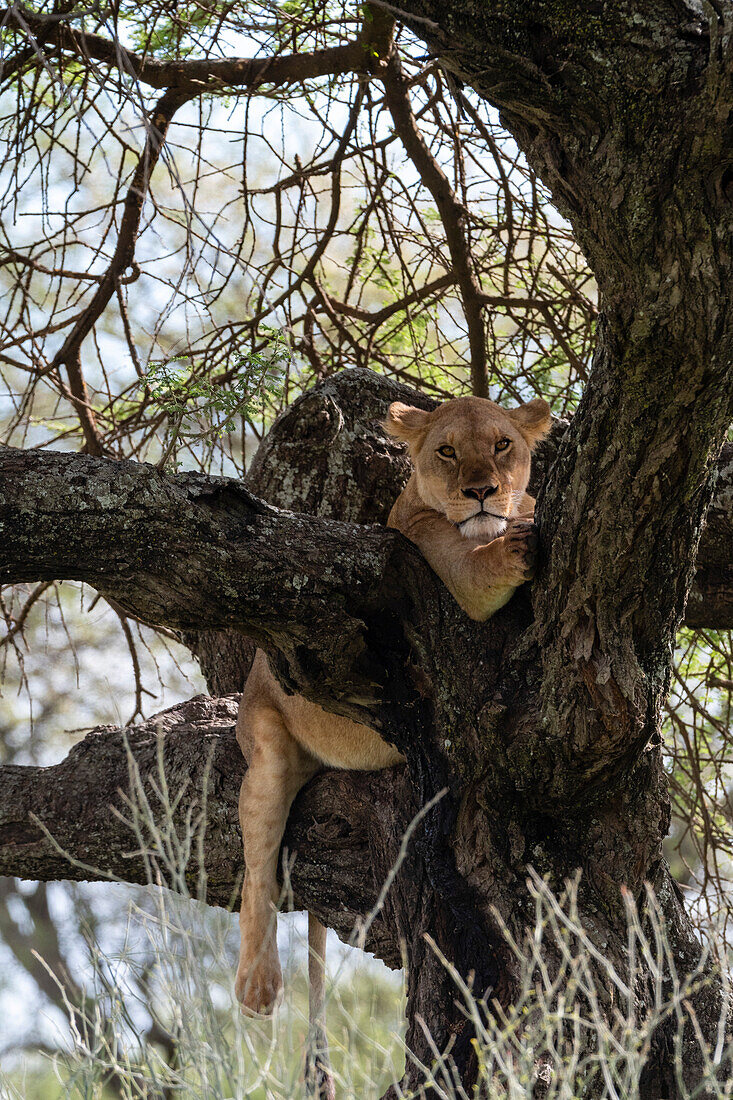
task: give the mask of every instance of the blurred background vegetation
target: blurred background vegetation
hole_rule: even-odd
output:
[[[0,425],[6,446],[68,449],[241,477],[274,417],[304,389],[340,369],[365,365],[443,398],[484,391],[501,403],[543,395],[557,416],[573,415],[590,367],[597,302],[593,279],[568,227],[489,106],[462,86],[402,28],[396,27],[397,92],[422,142],[417,155],[379,82],[358,66],[324,76],[306,75],[313,52],[345,46],[370,30],[370,10],[321,0],[65,5],[43,0],[0,15],[0,136],[6,149],[0,176]],[[153,1049],[172,1066],[182,1057],[161,960],[145,929],[156,920],[156,892],[117,885],[36,884],[0,879],[0,1056],[8,1076],[3,1087],[29,1098],[125,1094],[118,1076],[91,1085],[73,1059],[94,1016],[98,1033],[133,1053]],[[3,763],[51,763],[91,726],[124,725],[205,689],[196,664],[172,633],[137,624],[88,589],[67,583],[2,589],[0,752]],[[666,851],[689,905],[730,943],[731,709],[733,649],[729,632],[682,631],[664,733],[675,814]],[[334,953],[330,1018],[335,1065],[359,1097],[400,1072],[401,982],[381,967]],[[237,932],[231,917],[188,904],[171,920],[203,944],[218,1035],[240,1053],[259,1043],[251,1066],[268,1066],[284,1097],[299,1076],[305,1008],[302,927],[291,922],[292,999],[276,1025],[287,1065],[272,1062],[272,1030],[235,1019],[232,987]],[[270,68],[248,84],[215,67],[233,57],[272,58]],[[198,87],[172,102],[167,91],[177,63],[200,62]],[[299,55],[305,75],[281,79],[275,61]],[[263,1077],[246,1095],[275,1095]],[[471,351],[477,324],[482,334],[483,352]],[[173,936],[169,969],[182,940]]]

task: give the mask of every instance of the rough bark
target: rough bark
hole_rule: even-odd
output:
[[[710,475],[733,415],[733,309],[730,298],[732,209],[723,185],[729,159],[732,98],[730,37],[733,8],[727,3],[706,6],[657,0],[641,8],[635,3],[516,2],[458,0],[447,19],[436,0],[406,0],[405,10],[420,17],[414,28],[453,70],[493,102],[573,227],[599,282],[601,314],[592,375],[540,498],[538,512],[546,555],[534,591],[535,624],[524,640],[523,659],[536,647],[543,668],[534,688],[544,724],[520,726],[504,742],[514,762],[516,782],[526,781],[530,761],[535,762],[533,801],[561,828],[569,806],[581,799],[599,807],[577,856],[609,914],[614,912],[612,883],[636,886],[639,867],[652,878],[667,810],[659,755],[646,749],[658,736],[661,703],[667,690],[674,633],[681,617],[713,480]],[[660,1048],[644,1086],[648,1095],[677,1095],[679,1087]],[[699,1071],[700,1059],[691,1056],[683,1071],[690,1081]],[[621,817],[614,797],[630,799]],[[610,954],[623,964],[623,951],[612,945]]]
[[[436,403],[425,395],[366,370],[357,369],[340,373],[302,395],[278,419],[261,444],[247,474],[245,485],[254,495],[279,508],[335,520],[362,524],[385,523],[393,502],[408,479],[410,467],[404,448],[382,432],[380,423],[390,402],[398,399],[430,409]],[[197,657],[213,696],[241,690],[255,652],[251,641],[231,631],[187,631],[183,639]]]
[[[289,686],[355,717],[380,723],[387,669],[379,654],[385,642],[388,621],[411,603],[419,625],[421,593],[438,589],[438,583],[414,548],[394,532],[304,516],[271,508],[232,480],[196,475],[165,476],[152,466],[59,453],[5,449],[0,457],[3,485],[1,523],[12,535],[2,550],[0,577],[16,582],[53,576],[86,581],[143,621],[185,629],[232,626],[244,630],[279,659]],[[185,574],[179,567],[185,547]]]
[[[520,784],[535,761],[534,796],[557,827],[579,797],[597,804],[599,826],[584,837],[582,865],[615,883],[635,881],[635,870],[622,855],[625,837],[648,876],[656,864],[660,826],[664,827],[666,800],[657,753],[643,754],[658,735],[661,703],[667,690],[674,633],[682,615],[705,512],[713,489],[712,470],[733,415],[733,309],[730,298],[732,209],[726,193],[733,100],[730,36],[733,9],[729,3],[703,5],[655,1],[641,7],[633,3],[520,2],[457,0],[447,18],[438,0],[407,0],[403,7],[418,18],[413,27],[446,64],[494,104],[572,225],[598,279],[601,311],[592,375],[538,503],[546,556],[534,588],[535,625],[524,641],[523,658],[536,646],[543,668],[534,688],[544,721],[541,728],[530,724],[505,738]],[[678,1087],[661,1051],[645,1085],[649,1095],[677,1095]],[[613,793],[626,795],[642,780],[622,819],[616,816]],[[700,1061],[692,1056],[683,1071],[693,1081]],[[613,891],[599,886],[611,906]]]
[[[402,569],[419,571],[418,589],[429,583],[429,571],[397,534],[376,529],[355,532],[350,523],[382,523],[409,472],[404,450],[388,440],[378,423],[391,399],[409,399],[429,408],[431,400],[364,371],[352,371],[310,391],[277,422],[253,465],[246,484],[267,500],[327,519],[323,524],[273,510],[234,481],[193,474],[166,476],[151,466],[49,452],[26,452],[5,448],[0,454],[0,475],[4,479],[0,518],[8,537],[0,554],[0,576],[5,580],[76,578],[91,582],[148,622],[165,622],[185,630],[233,626],[282,651],[289,631],[294,652],[314,623],[322,623],[320,638],[309,636],[306,647],[324,664],[333,664],[336,680],[354,663],[352,654],[340,654],[345,631],[352,628],[357,649],[362,625],[356,612],[362,603],[373,603],[375,614],[392,606],[384,579],[397,568],[403,592]],[[733,446],[726,445],[718,461],[719,481],[698,558],[699,586],[692,590],[690,626],[727,626],[733,622],[727,615],[731,585],[730,547],[733,543]],[[246,663],[245,650],[230,640],[231,658],[217,657],[210,674],[220,665],[218,690],[240,690],[239,664]],[[532,490],[540,491],[546,467],[569,429],[560,423],[538,454]],[[191,548],[185,577],[176,566],[183,545]],[[333,563],[329,576],[323,577],[323,560]],[[334,646],[333,629],[339,630],[340,645]],[[217,636],[217,652],[225,645]]]
[[[418,808],[446,787],[451,791],[429,816],[402,872],[412,884],[425,884],[425,889],[405,891],[389,899],[393,921],[417,961],[410,990],[415,1049],[420,1050],[419,1018],[426,1019],[440,1048],[457,1036],[456,1054],[468,1058],[470,1034],[460,1009],[452,1006],[449,977],[423,940],[427,931],[464,974],[474,970],[481,989],[503,989],[493,950],[503,951],[488,903],[480,908],[458,873],[448,839],[459,801],[458,778],[446,757],[447,729],[466,706],[478,713],[459,684],[475,650],[482,647],[495,663],[516,626],[510,619],[501,631],[494,625],[486,645],[486,625],[468,622],[412,546],[394,532],[273,511],[233,483],[186,477],[166,478],[153,469],[76,456],[42,455],[45,491],[36,486],[29,499],[18,473],[19,451],[4,455],[14,476],[5,482],[22,576],[47,569],[80,578],[78,561],[85,546],[84,577],[141,617],[180,627],[238,625],[271,650],[284,681],[324,705],[368,722],[401,748],[411,762],[411,797],[392,791],[389,812],[380,814],[382,870],[386,875],[403,832]],[[61,557],[51,564],[49,540],[41,547],[30,533],[29,507],[35,515],[51,509],[44,524]],[[451,709],[439,723],[433,722],[433,677],[450,683]],[[186,576],[198,590],[196,597],[174,565],[187,545]],[[113,483],[117,483],[128,505],[114,520]],[[267,591],[273,594],[278,607],[264,613]],[[449,653],[442,633],[448,628],[455,652]],[[294,536],[288,563],[286,527]],[[436,993],[448,1009],[436,1015]],[[62,476],[70,459],[76,476]],[[91,481],[79,473],[78,460],[92,476]],[[376,553],[368,553],[370,531]],[[287,525],[277,532],[270,523]],[[218,599],[219,611],[208,605]]]

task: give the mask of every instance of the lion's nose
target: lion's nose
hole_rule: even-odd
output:
[[[497,492],[499,485],[495,483],[481,487],[470,487],[461,490],[464,496],[474,499],[480,502],[493,495]]]

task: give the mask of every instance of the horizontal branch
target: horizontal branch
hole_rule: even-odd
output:
[[[2,450],[0,454],[0,567],[3,580],[85,579],[141,617],[197,634],[197,651],[214,692],[242,690],[245,646],[244,630],[268,648],[283,648],[294,679],[307,680],[327,707],[333,689],[338,710],[355,690],[363,702],[365,685],[380,677],[371,664],[366,678],[358,663],[365,649],[365,623],[380,607],[394,610],[397,599],[387,581],[400,559],[412,562],[398,577],[403,596],[415,569],[428,587],[432,574],[396,535],[373,528],[356,528],[280,513],[258,502],[238,482],[194,474],[164,475],[149,466],[64,454]],[[365,523],[383,522],[409,472],[402,449],[384,436],[378,424],[391,400],[413,401],[425,408],[435,403],[429,398],[367,370],[352,370],[333,377],[301,397],[282,416],[263,443],[246,479],[248,488],[273,503],[321,517]],[[697,573],[687,605],[688,626],[733,627],[733,446],[727,445],[719,462],[719,482],[699,548]],[[531,492],[537,493],[565,430],[561,423],[536,454]]]
[[[269,652],[277,651],[286,662],[281,670],[288,686],[340,712],[380,727],[390,649],[401,645],[397,616],[413,617],[418,628],[423,605],[432,589],[439,603],[441,586],[416,550],[394,532],[279,511],[254,497],[238,481],[195,474],[168,476],[150,465],[62,453],[1,449],[0,454],[0,583],[56,579],[84,580],[146,622],[184,630],[234,628],[246,632]]]
[[[331,376],[300,396],[281,414],[262,441],[247,472],[244,484],[254,495],[279,508],[323,518],[361,524],[385,524],[393,503],[410,476],[410,464],[403,445],[385,435],[381,425],[390,402],[398,400],[430,410],[436,401],[403,384],[367,369],[351,368]],[[229,630],[204,630],[186,633],[184,641],[198,659],[212,696],[241,691],[255,650],[245,635]]]
[[[200,696],[125,730],[100,727],[89,733],[62,762],[51,767],[0,766],[0,873],[34,879],[107,880],[163,884],[224,908],[236,905],[244,871],[238,816],[239,789],[245,766],[234,735],[238,697],[216,699]],[[345,939],[375,904],[380,884],[372,870],[380,833],[372,810],[380,798],[388,798],[403,769],[391,769],[387,774],[323,772],[299,795],[291,812],[284,844],[293,860],[290,876],[295,908],[312,910]],[[379,918],[372,926],[366,946],[392,966],[400,966],[399,950],[390,926]],[[198,862],[198,839],[203,828],[204,876]],[[170,796],[170,805],[160,794],[164,777]]]
[[[436,401],[366,370],[350,370],[334,376],[301,397],[280,418],[263,443],[246,479],[249,488],[272,503],[306,512],[365,522],[383,521],[408,474],[404,458],[379,430],[379,421],[391,399],[431,408]],[[718,481],[697,555],[697,580],[693,582],[687,606],[687,626],[724,628],[733,625],[731,548],[733,544],[733,447],[725,446],[717,462]],[[214,691],[241,689],[241,671],[220,668],[221,637],[212,637],[196,649]],[[530,492],[537,496],[571,422],[556,422],[552,435],[535,452]],[[506,629],[509,622],[520,625],[526,592],[515,597],[502,614],[489,622],[484,633],[470,644],[492,648],[498,633]],[[550,759],[533,707],[524,717],[537,739],[535,751]],[[445,630],[438,636],[436,652],[448,663],[447,649],[457,640],[456,625],[452,626],[448,643]],[[502,665],[490,674],[487,666],[482,671],[488,696],[499,694],[495,675],[502,676]],[[541,595],[544,586],[541,578],[532,586],[535,596]],[[513,651],[512,639],[507,636],[503,660]],[[589,570],[588,560],[578,566],[579,579]],[[434,660],[429,646],[422,661]],[[518,671],[521,678],[533,675],[525,668]],[[455,660],[456,675],[460,678],[461,660]],[[578,783],[585,783],[585,769],[580,770]],[[605,553],[602,541],[592,552]],[[514,705],[532,697],[525,692]],[[465,686],[462,713],[468,705]]]
[[[324,76],[370,71],[374,62],[362,43],[356,40],[345,45],[301,53],[259,58],[192,59],[165,61],[139,55],[124,48],[120,42],[73,28],[68,21],[61,21],[53,16],[34,13],[15,6],[0,12],[0,25],[10,26],[42,37],[44,44],[53,44],[81,58],[100,62],[108,65],[152,88],[170,90],[189,95],[237,90],[252,91],[264,85],[282,86]]]
[[[146,620],[196,634],[195,649],[214,691],[242,689],[248,653],[226,631],[248,633],[274,657],[284,684],[332,710],[371,724],[411,758],[455,741],[452,714],[483,714],[487,699],[503,698],[520,733],[549,761],[533,693],[515,688],[538,674],[524,663],[514,684],[511,657],[529,620],[528,593],[520,593],[499,616],[484,624],[470,623],[415,550],[395,533],[362,524],[385,517],[408,472],[404,454],[383,436],[379,423],[390,399],[411,399],[407,389],[365,370],[351,370],[302,395],[277,421],[251,468],[247,484],[275,503],[291,502],[311,515],[282,512],[259,501],[237,481],[194,474],[166,475],[151,466],[52,452],[0,450],[0,580],[82,579]],[[719,483],[697,561],[706,586],[690,598],[691,626],[731,624],[730,550],[733,527],[733,454],[726,447],[719,462]],[[542,483],[568,426],[559,424],[536,456],[532,492]],[[454,757],[469,769],[491,743],[483,729],[467,739]],[[533,766],[537,757],[528,752],[491,765],[499,787],[507,765]],[[481,678],[466,683],[466,671],[479,650],[484,655]],[[586,783],[586,770],[578,754],[577,785]],[[432,403],[423,394],[414,397],[424,408]]]

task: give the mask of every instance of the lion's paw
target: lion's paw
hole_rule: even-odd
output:
[[[508,579],[516,585],[530,580],[534,577],[539,541],[537,525],[530,521],[514,521],[504,536],[504,542]]]
[[[281,969],[276,953],[268,952],[264,957],[257,959],[251,966],[240,960],[235,983],[235,994],[240,1005],[241,1012],[246,1016],[270,1016],[274,1014],[282,999],[283,987]]]

